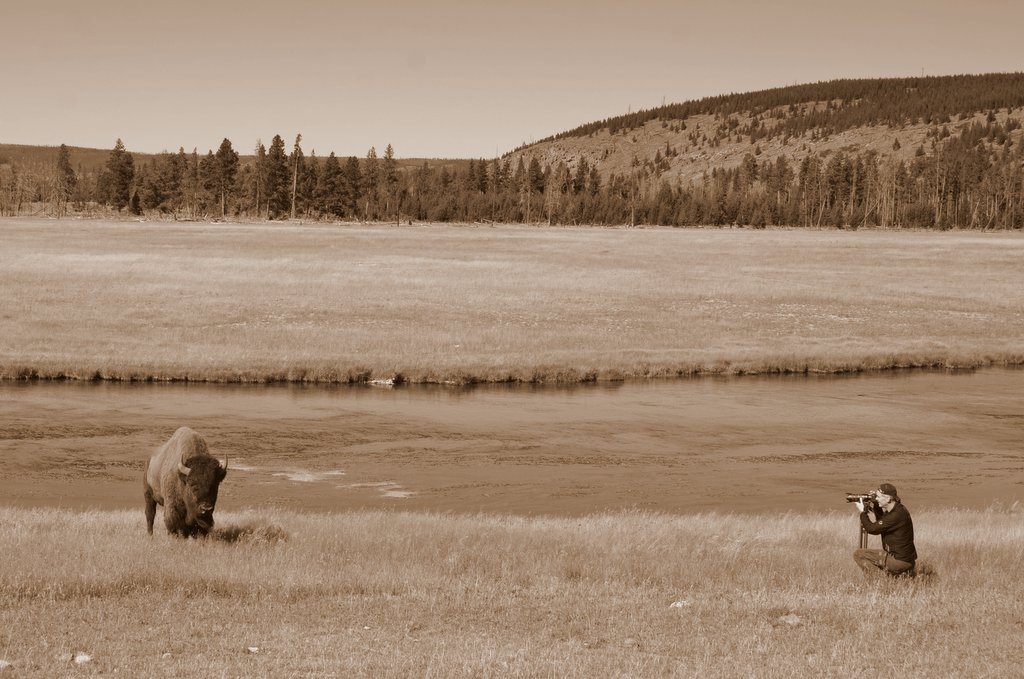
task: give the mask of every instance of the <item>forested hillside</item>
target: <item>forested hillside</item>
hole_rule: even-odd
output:
[[[299,136],[288,150],[278,134],[268,148],[257,141],[253,156],[240,156],[227,138],[217,150],[133,155],[119,141],[113,150],[0,146],[0,214],[116,211],[169,218],[210,218],[498,222],[565,224],[710,225],[966,228],[1024,228],[1024,73],[899,79],[842,80],[715,97],[671,105],[587,124],[490,160],[414,161],[398,159],[390,145],[380,156],[372,146],[364,158],[306,155]]]
[[[588,124],[516,150],[510,158],[556,170],[556,176],[571,176],[574,190],[586,175],[605,186],[604,201],[552,200],[555,220],[579,216],[584,220],[644,224],[899,226],[950,228],[1021,228],[1024,224],[1023,148],[1024,73],[898,79],[842,80],[715,97],[643,111]]]

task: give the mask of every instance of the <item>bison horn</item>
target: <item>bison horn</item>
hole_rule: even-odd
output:
[[[226,455],[225,457],[222,466],[223,470],[226,472],[228,468],[228,459]]]
[[[184,463],[179,462],[178,467],[178,471],[183,475],[188,475],[191,471],[191,469],[183,464]]]

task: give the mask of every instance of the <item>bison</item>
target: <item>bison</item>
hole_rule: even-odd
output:
[[[164,506],[164,520],[168,533],[184,537],[207,536],[213,525],[213,514],[220,484],[227,474],[227,458],[221,463],[210,455],[204,438],[188,427],[181,427],[148,460],[144,477],[147,527],[151,536],[157,504]]]

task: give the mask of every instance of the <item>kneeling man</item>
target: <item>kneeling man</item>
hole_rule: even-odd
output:
[[[911,516],[899,498],[895,486],[883,482],[875,493],[875,500],[882,515],[876,516],[874,512],[868,511],[862,500],[855,503],[860,513],[860,521],[866,532],[873,535],[881,535],[883,549],[857,549],[854,553],[854,559],[858,566],[868,575],[884,573],[893,576],[906,574],[913,575],[917,556],[914,541],[914,531]]]

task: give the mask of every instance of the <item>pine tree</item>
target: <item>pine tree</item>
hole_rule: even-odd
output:
[[[531,156],[527,169],[529,188],[532,193],[542,193],[545,186],[545,177],[539,161],[535,156]]]
[[[274,135],[266,160],[266,184],[268,219],[276,219],[288,214],[290,206],[290,173],[287,158],[284,151],[284,143],[280,135]]]
[[[636,207],[638,199],[640,187],[639,170],[640,164],[636,155],[634,155],[631,162],[631,169],[629,187],[630,226],[634,227],[636,223]]]
[[[220,197],[221,215],[223,219],[226,215],[227,198],[234,190],[236,176],[238,171],[239,161],[238,153],[233,150],[230,140],[224,138],[216,154],[216,161],[214,181],[215,187],[214,193]]]
[[[503,160],[496,158],[491,162],[491,178],[490,185],[492,190],[496,193],[500,193],[506,190],[508,182],[508,177],[510,170],[507,159]]]
[[[396,225],[398,225],[400,218],[398,200],[398,177],[397,164],[394,157],[394,151],[392,145],[389,143],[386,148],[382,165],[382,188],[384,203],[384,216],[387,217],[391,210],[394,209],[395,215]]]
[[[200,197],[199,204],[202,211],[207,214],[207,210],[210,206],[211,200],[211,196],[217,196],[219,189],[219,171],[217,159],[212,150],[209,150],[207,155],[200,160],[199,167],[200,186],[202,190],[199,195]]]
[[[345,182],[343,194],[345,213],[353,217],[357,217],[359,200],[360,202],[362,196],[361,189],[363,183],[361,167],[358,158],[351,156],[347,159],[344,170]]]
[[[252,206],[258,218],[262,213],[262,203],[266,200],[267,192],[267,151],[261,140],[257,140],[254,154],[255,158],[253,170],[251,177],[251,184],[249,190],[252,201]]]
[[[481,193],[486,193],[488,190],[488,180],[487,163],[483,158],[479,158],[477,165],[477,173],[475,179],[475,189]]]
[[[69,150],[65,144],[61,144],[58,155],[55,199],[57,216],[62,217],[67,211],[67,206],[74,194],[78,183],[75,171],[71,164]]]
[[[178,180],[178,187],[177,194],[174,198],[175,202],[174,207],[175,210],[184,210],[187,214],[188,206],[187,188],[186,184],[188,176],[188,156],[185,152],[185,146],[178,146],[178,153],[174,160],[174,165],[177,172]]]
[[[367,154],[362,173],[362,185],[361,187],[362,197],[365,204],[363,216],[365,222],[371,218],[371,202],[378,196],[380,181],[380,171],[378,158],[375,149],[372,145]]]
[[[159,159],[145,163],[139,170],[136,177],[140,206],[143,211],[158,209],[163,199],[159,178]]]
[[[159,197],[159,201],[156,207],[163,213],[173,213],[181,207],[182,197],[182,184],[185,168],[187,163],[183,148],[179,148],[179,152],[175,154],[164,152],[157,157],[154,168],[156,175],[154,179]]]
[[[319,200],[318,188],[320,183],[320,164],[313,149],[309,156],[303,160],[298,179],[297,199],[298,207],[304,217],[315,218],[325,210]]]
[[[422,165],[413,173],[410,190],[410,201],[407,207],[407,214],[411,214],[417,220],[427,219],[428,202],[431,197],[431,186],[433,178],[433,173],[427,161],[423,161]]]
[[[575,174],[574,173],[572,189],[574,194],[579,194],[584,192],[590,168],[586,158],[581,156],[578,161]]]
[[[104,199],[109,205],[119,211],[128,206],[131,198],[132,183],[134,178],[134,161],[132,155],[127,152],[121,139],[117,139],[116,143],[107,160],[102,178],[101,192],[103,193]]]
[[[290,205],[290,214],[293,220],[296,216],[296,198],[298,186],[298,178],[303,169],[302,165],[304,161],[303,154],[301,147],[301,134],[297,134],[294,144],[292,153],[289,158],[289,161],[292,171]]]
[[[344,182],[343,170],[340,163],[332,151],[325,162],[317,191],[317,202],[326,214],[336,217],[342,217],[345,211],[343,186]]]
[[[563,193],[567,183],[568,171],[564,163],[560,163],[556,168],[549,168],[545,190],[545,207],[547,214],[548,225],[551,226],[558,220],[558,214],[562,207]]]
[[[521,154],[517,160],[516,167],[512,175],[512,185],[510,188],[516,192],[518,199],[518,213],[515,218],[518,221],[529,223],[529,180],[524,162],[523,156]]]

